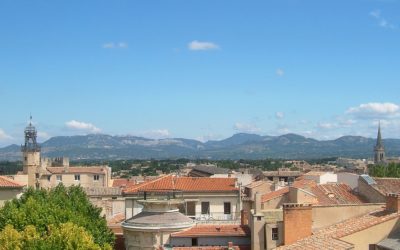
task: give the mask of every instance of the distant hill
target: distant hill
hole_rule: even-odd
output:
[[[263,136],[252,134],[240,133],[226,139],[218,141],[209,141],[204,143],[200,141],[180,138],[160,139],[159,140],[133,136],[113,136],[101,134],[93,134],[82,136],[60,136],[51,138],[41,144],[43,155],[48,157],[67,156],[74,160],[81,159],[142,159],[189,158],[194,159],[198,158],[219,159],[256,159],[273,158],[296,159],[306,159],[330,157],[372,158],[375,139],[356,136],[346,136],[333,140],[320,141],[295,134],[289,134],[278,136]],[[0,149],[0,160],[21,160],[20,146],[16,145],[11,145]],[[386,139],[384,142],[388,156],[400,156],[400,139]]]

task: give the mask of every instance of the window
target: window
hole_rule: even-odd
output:
[[[57,182],[61,182],[62,180],[62,175],[57,175],[56,178],[57,178]]]
[[[49,174],[47,177],[48,182],[49,181],[51,180],[51,176]]]
[[[229,202],[224,202],[224,214],[231,214],[231,203]]]
[[[75,181],[80,181],[80,175],[78,174],[73,177],[75,177]]]
[[[198,242],[197,238],[192,238],[192,246],[198,246]]]
[[[27,157],[25,155],[24,159],[26,163],[27,160]]]
[[[279,236],[278,232],[278,228],[272,228],[272,240],[278,240]]]
[[[99,175],[94,175],[93,178],[94,176],[94,181],[98,181],[99,179]]]
[[[36,173],[35,175],[36,179],[39,179],[39,173]]]
[[[201,202],[201,214],[208,214],[210,213],[209,209],[210,211],[210,206],[209,202]]]

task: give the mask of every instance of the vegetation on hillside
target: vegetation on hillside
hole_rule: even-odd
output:
[[[87,198],[82,188],[75,186],[66,188],[61,184],[54,188],[49,190],[42,189],[36,190],[30,188],[18,199],[14,199],[6,203],[4,207],[0,209],[0,249],[110,249],[114,242],[114,235],[108,228],[105,219],[100,216],[101,209],[92,205]]]

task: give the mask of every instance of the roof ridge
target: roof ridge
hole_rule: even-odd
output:
[[[23,184],[12,179],[7,177],[8,176],[0,176],[0,178],[4,180],[5,181],[7,181],[15,185],[22,187],[24,186]]]

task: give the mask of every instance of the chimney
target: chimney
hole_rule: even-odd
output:
[[[257,214],[261,212],[261,194],[258,192],[256,192],[255,197],[254,204],[255,202],[254,207],[254,213]]]
[[[283,242],[285,246],[286,245],[291,244],[297,241],[306,237],[311,236],[312,232],[312,208],[311,204],[287,203],[283,204],[283,224],[284,238]]]
[[[248,225],[248,215],[247,210],[246,212],[243,208],[241,211],[241,225]]]
[[[392,193],[388,193],[386,197],[386,210],[392,212],[399,212],[400,206],[400,199],[399,194]]]

